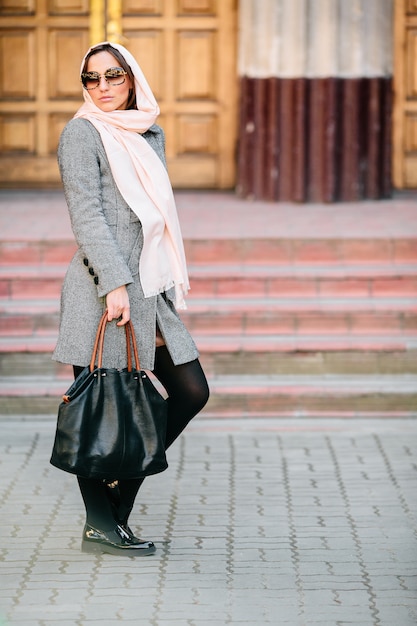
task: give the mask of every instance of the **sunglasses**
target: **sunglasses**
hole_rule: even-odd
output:
[[[96,88],[99,86],[101,78],[104,77],[107,83],[111,86],[117,86],[122,84],[125,82],[126,71],[119,67],[109,68],[102,76],[97,72],[87,72],[81,74],[81,80],[83,87],[87,90],[91,90]]]

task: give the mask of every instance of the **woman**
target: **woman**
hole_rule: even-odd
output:
[[[99,319],[107,308],[108,316],[103,366],[120,368],[126,366],[124,325],[131,319],[134,326],[142,368],[153,372],[168,392],[168,418],[166,445],[167,449],[207,402],[209,393],[206,379],[199,362],[197,348],[175,310],[185,307],[184,297],[189,288],[183,245],[172,190],[166,170],[163,130],[155,124],[159,109],[149,86],[133,56],[122,46],[105,42],[90,48],[82,61],[81,74],[85,103],[63,130],[58,149],[58,161],[73,230],[78,246],[67,272],[62,289],[60,331],[53,359],[73,365],[75,378],[89,364]],[[156,551],[153,542],[135,537],[128,525],[128,519],[143,479],[117,480],[111,483],[77,477],[86,510],[86,520],[82,540],[82,551],[129,555],[147,555]]]

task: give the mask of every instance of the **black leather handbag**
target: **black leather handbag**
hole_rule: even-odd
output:
[[[57,468],[83,477],[107,480],[138,478],[164,471],[168,466],[165,453],[165,441],[167,410],[166,402],[145,373],[141,371],[133,326],[130,321],[125,325],[127,357],[127,368],[122,370],[101,367],[102,361],[105,331],[107,323],[107,312],[105,312],[98,327],[90,365],[85,368],[68,390],[59,406],[56,433],[50,462]],[[136,366],[132,367],[132,347]]]

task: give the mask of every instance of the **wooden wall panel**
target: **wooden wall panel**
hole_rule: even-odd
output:
[[[82,96],[80,86],[79,70],[82,59],[83,52],[88,49],[88,30],[82,30],[78,31],[62,29],[51,29],[48,33],[48,94],[51,99],[70,99],[78,101],[82,101]]]
[[[406,0],[406,12],[409,14],[413,14],[417,13],[417,0]]]
[[[47,116],[48,136],[47,152],[51,157],[56,158],[56,152],[60,136],[62,131],[64,127],[68,121],[68,114],[64,113],[53,113]]]
[[[10,153],[33,154],[35,150],[35,120],[34,115],[4,114],[0,116],[0,151]]]
[[[175,186],[179,188],[214,188],[218,187],[218,164],[215,156],[208,157],[201,155],[200,158],[195,155],[190,155],[173,160],[169,167],[171,181],[175,181]]]
[[[417,28],[412,27],[407,29],[406,36],[405,56],[406,60],[405,71],[405,95],[407,99],[417,99]]]
[[[416,166],[417,162],[417,147],[415,141],[415,122],[417,114],[417,0],[395,0],[394,39],[394,58],[395,62],[394,73],[393,129],[393,183],[395,188],[417,188]]]
[[[125,35],[129,41],[129,49],[138,62],[145,75],[158,102],[162,102],[164,98],[163,79],[164,81],[164,68],[165,44],[163,31],[154,29],[156,30],[126,30]]]
[[[60,181],[56,157],[56,152],[60,131],[83,101],[78,72],[82,56],[89,45],[89,0],[50,0],[22,1],[0,0],[0,115],[1,123],[0,187],[29,187],[60,186]]]
[[[179,15],[207,15],[207,16],[215,14],[216,10],[216,0],[178,0],[178,8],[177,10]]]
[[[138,15],[149,16],[158,16],[162,14],[163,10],[163,0],[123,0],[122,5],[122,11],[123,15],[130,16]]]
[[[0,61],[1,65],[0,84],[0,97],[3,99],[34,99],[36,94],[36,80],[37,76],[36,65],[36,56],[35,33],[33,29],[22,29],[18,30],[4,30],[0,35]]]
[[[22,16],[23,15],[30,15],[35,13],[36,0],[1,0],[0,7],[0,15],[7,15],[13,14]]]
[[[404,147],[407,152],[415,152],[417,155],[417,112],[415,113],[410,113],[405,116],[405,134],[404,132],[405,139],[405,143]]]
[[[404,171],[404,187],[409,188],[417,188],[417,154],[409,154],[405,160]]]
[[[177,98],[181,100],[194,99],[207,99],[216,100],[215,70],[216,72],[216,40],[215,33],[211,31],[180,31],[177,35],[177,59],[176,66],[182,70],[177,73]]]
[[[0,0],[0,105],[2,153],[0,157],[0,187],[60,186],[60,182],[56,159],[56,150],[61,130],[83,101],[79,72],[82,56],[90,45],[104,39],[118,41],[127,47],[138,60],[162,109],[157,122],[165,129],[168,167],[174,187],[232,188],[235,184],[237,70],[236,65],[236,32],[237,0],[123,0],[119,2],[80,0]]]
[[[49,15],[71,16],[78,15],[88,15],[89,9],[89,0],[48,0],[48,11]]]
[[[217,150],[217,138],[216,117],[212,115],[179,115],[177,119],[177,136],[176,141],[178,154],[215,154]]]
[[[153,90],[162,111],[158,122],[164,129],[166,136],[166,152],[169,172],[174,187],[230,188],[235,186],[236,156],[236,111],[237,107],[236,24],[238,2],[233,0],[123,0],[120,30],[122,34],[121,41],[138,60]]]

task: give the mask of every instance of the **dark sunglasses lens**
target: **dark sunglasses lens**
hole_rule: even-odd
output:
[[[112,70],[108,70],[105,74],[105,78],[108,83],[113,85],[117,85],[123,83],[125,79],[125,74],[124,70],[120,69],[110,69]]]
[[[125,82],[125,78],[126,72],[121,68],[113,68],[106,71],[104,75],[105,79],[109,85],[119,85]],[[81,77],[83,86],[88,90],[96,88],[99,85],[101,76],[96,72],[89,72],[81,74]]]
[[[88,89],[92,89],[96,87],[99,83],[99,74],[87,73],[82,75],[82,82],[85,88]]]
[[[105,77],[107,78],[116,77],[120,77],[124,76],[124,70],[120,68],[112,68],[114,69],[110,69],[105,72]]]

